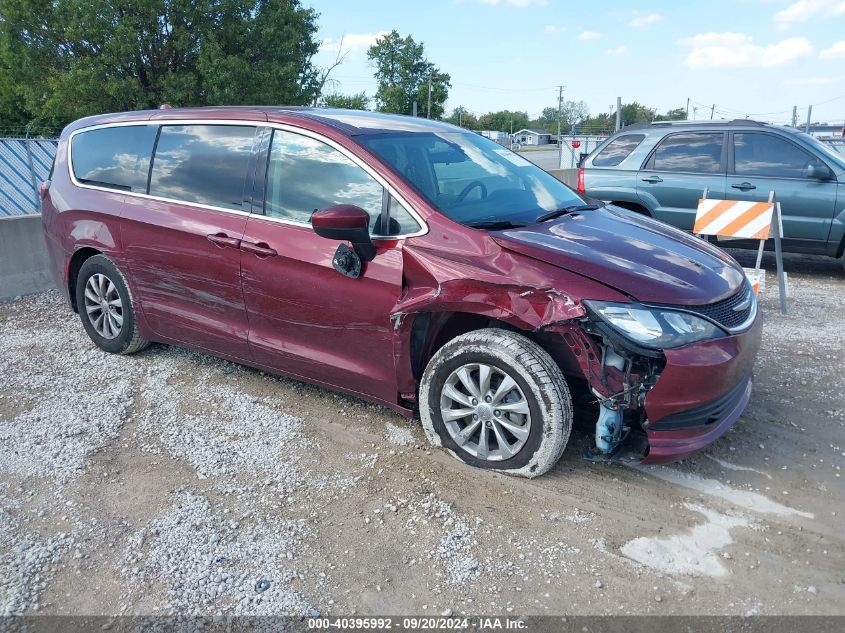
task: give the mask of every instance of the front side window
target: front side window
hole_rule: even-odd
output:
[[[397,235],[416,232],[419,226],[409,213],[394,198],[386,199],[383,186],[357,164],[340,151],[322,141],[292,132],[276,129],[273,133],[267,176],[265,211],[267,216],[305,224],[310,223],[312,212],[341,204],[352,204],[365,210],[370,217],[370,228],[373,233],[381,235]],[[383,210],[391,218],[386,229],[381,227]]]
[[[441,132],[395,132],[358,136],[358,140],[395,170],[435,207],[450,218],[463,224],[489,228],[533,224],[539,216],[568,207],[582,205],[586,202],[560,181],[517,154],[478,134],[445,131]]]
[[[161,130],[154,157],[150,181],[150,195],[234,210],[244,209],[246,178],[253,150],[255,126],[205,125],[164,125]]]
[[[734,148],[735,174],[740,175],[797,178],[805,177],[807,166],[815,160],[810,154],[784,139],[768,134],[746,133],[735,133],[734,138]]]
[[[629,134],[615,138],[599,152],[592,162],[593,166],[617,166],[630,155],[633,151],[644,139],[646,135],[638,134]]]
[[[101,128],[76,133],[71,140],[71,160],[74,177],[81,183],[118,190],[145,193],[151,154],[157,130],[155,125],[138,125]]]
[[[693,172],[714,173],[722,171],[722,150],[724,142],[724,133],[682,133],[669,135],[658,145],[650,161],[650,169],[665,171]]]

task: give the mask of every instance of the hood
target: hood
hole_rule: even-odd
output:
[[[700,239],[653,219],[616,207],[609,206],[596,210],[575,212],[545,223],[491,233],[494,240],[502,247],[579,274],[612,287],[642,302],[684,305],[699,305],[713,303],[733,295],[743,283],[744,273],[737,263],[725,253]]]

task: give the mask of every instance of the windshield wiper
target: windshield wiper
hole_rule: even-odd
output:
[[[561,208],[541,215],[537,217],[536,222],[539,223],[574,212],[581,211],[596,210],[600,208],[598,205],[592,204],[585,204],[583,205],[574,205]]]
[[[481,221],[473,223],[467,223],[464,225],[473,228],[488,230],[503,230],[513,228],[520,228],[526,226],[525,224],[516,223],[506,220],[493,220],[489,221]]]

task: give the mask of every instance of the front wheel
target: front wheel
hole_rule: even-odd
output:
[[[572,401],[566,382],[559,368],[545,350],[521,334],[499,329],[483,329],[461,335],[446,344],[434,355],[423,374],[420,392],[420,413],[427,436],[433,444],[445,447],[454,455],[470,465],[532,478],[549,470],[559,459],[569,438],[572,421]]]

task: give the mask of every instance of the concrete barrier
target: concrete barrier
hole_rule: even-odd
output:
[[[54,287],[53,281],[49,270],[49,261],[41,225],[41,215],[0,217],[0,300],[16,296],[39,292]]]
[[[577,188],[577,178],[578,168],[573,169],[558,169],[548,170],[548,172],[556,178],[574,189]]]

